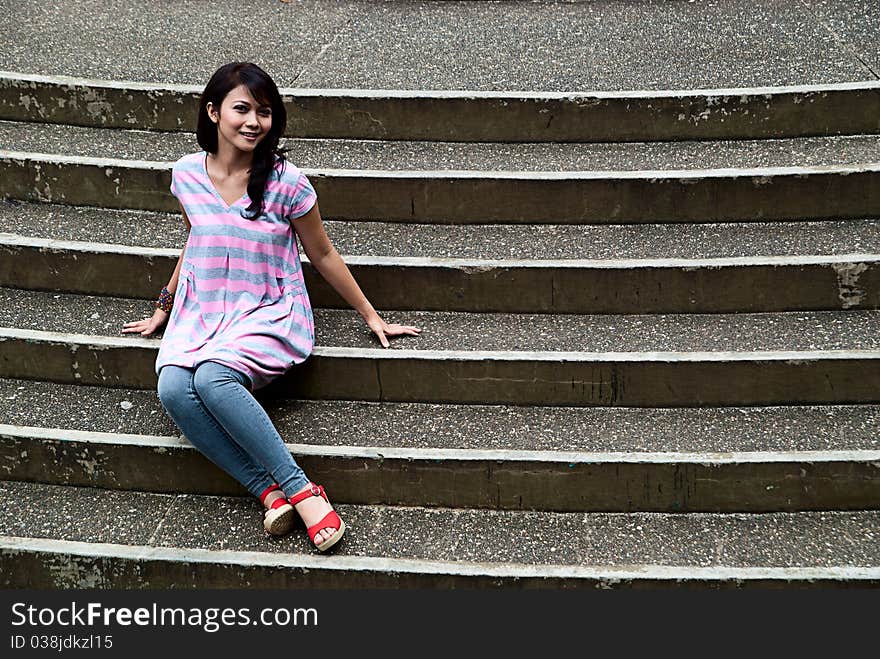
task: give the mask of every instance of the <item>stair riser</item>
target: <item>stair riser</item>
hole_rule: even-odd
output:
[[[299,398],[410,402],[601,406],[677,406],[880,403],[880,357],[871,353],[851,358],[807,358],[791,352],[791,359],[707,359],[630,360],[610,361],[562,356],[548,359],[469,358],[441,357],[434,353],[409,357],[375,356],[378,351],[367,351],[360,357],[318,351],[308,361],[268,387],[267,395]],[[46,380],[63,383],[154,389],[157,381],[154,369],[157,348],[78,343],[60,340],[0,336],[0,377]]]
[[[392,566],[383,568],[338,567],[332,564],[325,568],[310,564],[306,567],[267,565],[253,565],[187,558],[182,550],[178,560],[140,557],[67,554],[63,549],[37,551],[15,548],[0,548],[0,586],[7,588],[67,589],[98,588],[129,589],[208,588],[302,589],[329,588],[428,588],[432,589],[463,588],[553,589],[598,588],[798,588],[879,587],[880,580],[872,574],[862,578],[855,578],[847,572],[836,573],[832,568],[817,576],[812,570],[804,577],[796,570],[773,577],[713,577],[696,567],[689,579],[687,567],[666,578],[654,576],[646,569],[643,577],[631,576],[637,567],[622,576],[613,574],[581,577],[542,575],[539,567],[530,575],[461,574],[451,569],[447,572],[395,571]]]
[[[880,307],[880,268],[872,260],[824,263],[816,256],[816,263],[804,264],[796,259],[769,264],[713,263],[674,264],[652,267],[584,267],[479,266],[417,264],[350,264],[350,269],[373,305],[380,309],[526,313],[568,313],[591,314],[756,312],[804,310],[869,309]],[[83,294],[152,299],[171,276],[178,257],[134,252],[90,251],[87,243],[74,247],[46,247],[43,240],[29,244],[0,242],[0,286]],[[324,308],[345,308],[349,307],[308,263],[304,263],[304,274],[313,305]]]
[[[354,94],[311,90],[282,90],[288,110],[288,137],[461,141],[640,141],[693,139],[743,139],[872,133],[880,131],[880,87],[868,84],[810,86],[780,90],[741,89],[700,92],[653,92],[618,94],[482,94],[478,92],[422,92],[390,94],[379,91]],[[119,83],[8,74],[0,77],[0,120],[37,121],[109,128],[193,131],[201,88]]]
[[[796,171],[754,170],[747,175],[722,172],[710,176],[682,177],[653,171],[639,176],[610,173],[593,177],[566,177],[540,173],[498,177],[483,175],[375,173],[351,174],[316,170],[307,172],[320,198],[322,215],[335,219],[445,223],[535,223],[708,222],[870,217],[880,215],[880,166],[867,165],[858,170],[827,167]],[[71,157],[63,159],[4,156],[0,158],[0,194],[13,199],[123,209],[175,212],[179,206],[170,192],[170,164],[100,161]]]
[[[825,460],[815,456],[803,461],[775,462],[696,462],[677,461],[671,453],[667,461],[550,462],[491,458],[464,460],[441,456],[396,458],[383,456],[379,447],[366,456],[304,455],[294,450],[295,459],[315,481],[329,484],[338,503],[572,512],[758,512],[813,510],[859,510],[880,508],[880,465],[867,459]],[[0,472],[3,480],[21,481],[178,494],[247,495],[245,490],[191,447],[81,441],[0,433]]]

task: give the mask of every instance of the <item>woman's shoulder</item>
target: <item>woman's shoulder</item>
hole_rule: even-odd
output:
[[[267,191],[274,195],[277,195],[276,199],[289,209],[287,215],[288,219],[294,219],[304,214],[314,205],[316,198],[315,191],[305,174],[295,165],[289,161],[280,159],[276,163],[276,177],[267,184]]]
[[[283,183],[293,185],[298,184],[305,176],[299,168],[287,159],[277,158],[275,165],[276,178]]]
[[[298,196],[304,188],[311,190],[312,186],[307,177],[298,167],[288,160],[276,160],[274,181],[270,181],[270,186],[277,191],[292,196]]]
[[[185,155],[178,159],[174,164],[172,168],[172,172],[178,172],[197,169],[199,170],[202,168],[205,155],[205,151],[200,151]]]

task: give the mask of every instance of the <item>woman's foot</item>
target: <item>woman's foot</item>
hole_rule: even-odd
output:
[[[290,502],[302,518],[308,530],[309,535],[312,541],[319,550],[324,551],[340,540],[345,530],[345,525],[335,512],[327,497],[322,486],[310,483],[290,498]]]
[[[268,534],[277,536],[284,535],[291,530],[294,520],[294,510],[287,500],[283,492],[277,484],[273,484],[260,495],[260,499],[265,509],[264,518],[264,528]]]

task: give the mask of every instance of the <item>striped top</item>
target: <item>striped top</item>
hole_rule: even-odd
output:
[[[314,345],[314,326],[311,306],[304,283],[296,239],[290,221],[307,213],[316,202],[316,194],[306,176],[288,162],[278,165],[267,183],[262,215],[252,220],[241,215],[251,202],[247,194],[228,206],[207,176],[205,151],[181,157],[173,166],[171,190],[185,210],[191,226],[172,309],[156,363],[156,373],[166,364],[192,368],[205,361],[217,361],[247,375],[256,390],[309,356]]]

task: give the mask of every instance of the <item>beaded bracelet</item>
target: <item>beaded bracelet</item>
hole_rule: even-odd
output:
[[[155,304],[156,308],[168,313],[172,310],[174,295],[169,291],[167,287],[163,287]]]

